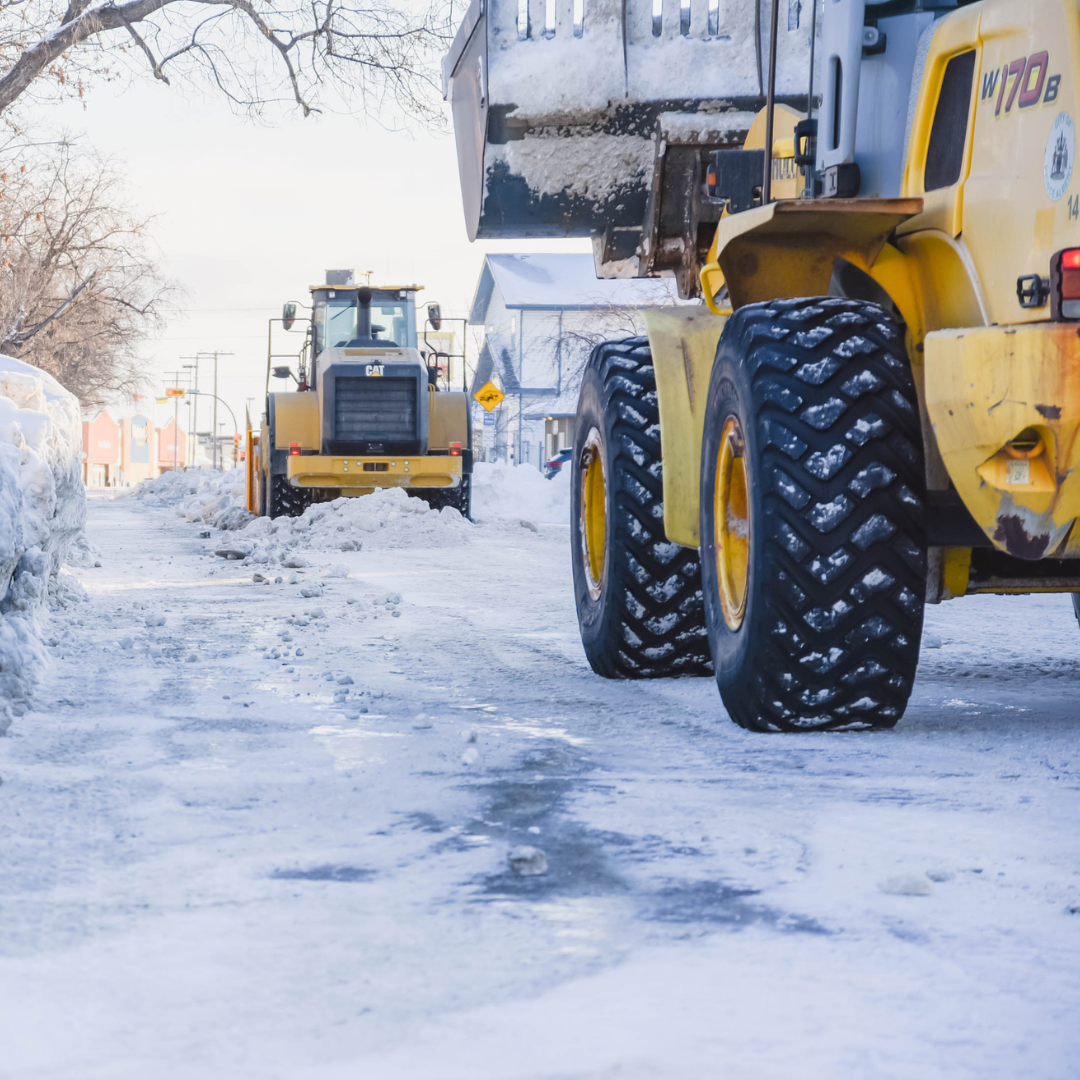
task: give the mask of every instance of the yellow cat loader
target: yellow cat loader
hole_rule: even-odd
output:
[[[650,314],[647,337],[607,343],[594,350],[583,380],[574,444],[573,565],[579,623],[588,661],[604,677],[642,678],[713,670],[728,714],[739,725],[764,732],[895,725],[906,707],[918,660],[925,604],[980,593],[1071,592],[1080,593],[1080,177],[1075,167],[1080,14],[1076,1],[825,0],[824,7],[773,4],[766,46],[750,9],[697,3],[652,8],[636,1],[584,4],[584,18],[537,28],[515,19],[506,0],[490,0],[466,22],[444,67],[457,125],[463,184],[483,170],[465,205],[479,205],[478,230],[592,236],[600,273],[674,273],[684,295],[701,295],[704,306]],[[519,49],[535,82],[550,36],[563,43],[548,53],[563,71],[577,47],[578,64],[613,67],[609,99],[575,131],[572,101],[508,101],[499,71]],[[572,169],[579,137],[609,149],[609,175],[593,162],[587,188],[598,195],[581,211],[583,184],[560,191],[537,172],[545,155]],[[640,220],[602,216],[607,191],[624,207],[643,189]],[[672,72],[670,94],[660,74],[642,89],[651,50]],[[478,109],[469,89],[476,72],[487,76]],[[743,120],[753,92],[756,73],[763,109]],[[696,77],[706,90],[695,100],[685,84]],[[640,122],[632,130],[616,120],[632,112]],[[742,125],[741,146],[722,142]],[[652,152],[634,142],[651,133]]]
[[[312,316],[296,372],[288,365],[274,367],[272,350],[268,349],[266,406],[258,433],[247,423],[247,506],[250,512],[272,517],[300,515],[312,502],[371,493],[378,488],[400,487],[437,509],[452,507],[468,518],[471,508],[472,436],[467,394],[439,387],[436,371],[418,349],[415,302],[418,286],[372,288],[355,284],[350,272],[328,272],[326,285],[311,287]],[[269,392],[269,377],[295,380],[296,390]],[[286,304],[282,321],[288,330],[296,320],[296,304]]]

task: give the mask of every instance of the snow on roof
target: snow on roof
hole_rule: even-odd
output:
[[[587,253],[564,253],[560,254],[494,254],[486,255],[468,320],[474,324],[484,324],[495,285],[507,308],[519,310],[591,309],[612,307],[637,308],[671,303],[676,297],[674,282],[668,279],[597,279],[592,255]]]

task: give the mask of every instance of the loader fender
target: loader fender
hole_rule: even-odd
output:
[[[660,437],[663,466],[663,517],[665,534],[671,542],[696,549],[699,545],[700,450],[703,434],[705,402],[719,338],[726,319],[700,307],[668,308],[644,311],[656,383],[660,417]]]
[[[827,295],[836,258],[841,258],[868,272],[896,227],[922,211],[922,198],[881,199],[781,200],[725,217],[720,222],[701,275],[704,293],[711,309],[716,310],[715,292],[720,284],[727,283],[732,308],[782,297]]]
[[[273,450],[287,452],[294,443],[302,450],[319,451],[321,446],[318,401],[317,395],[309,392],[281,392],[271,395],[274,438]],[[285,472],[282,468],[275,468],[274,472]]]
[[[471,471],[472,462],[468,396],[463,392],[442,391],[437,393],[432,389],[429,395],[429,417],[428,440],[429,452],[448,452],[455,442],[466,466],[466,472]]]

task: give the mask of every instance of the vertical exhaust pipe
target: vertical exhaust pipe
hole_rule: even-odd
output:
[[[371,316],[371,309],[372,291],[369,287],[365,286],[359,289],[357,293],[358,304],[357,317],[357,329],[356,334],[357,338],[372,338],[371,327],[372,323]]]

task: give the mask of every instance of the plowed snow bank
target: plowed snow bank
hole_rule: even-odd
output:
[[[512,466],[499,463],[478,463],[473,474],[473,517],[479,521],[494,519],[524,519],[539,523],[567,524],[570,516],[570,468],[567,463],[553,480],[548,480],[534,466],[527,464]]]
[[[21,714],[45,656],[40,639],[44,609],[50,592],[64,592],[57,578],[72,541],[80,534],[86,519],[85,492],[81,477],[82,433],[78,400],[49,375],[14,358],[0,356],[0,635],[0,735],[7,729],[12,712]]]

